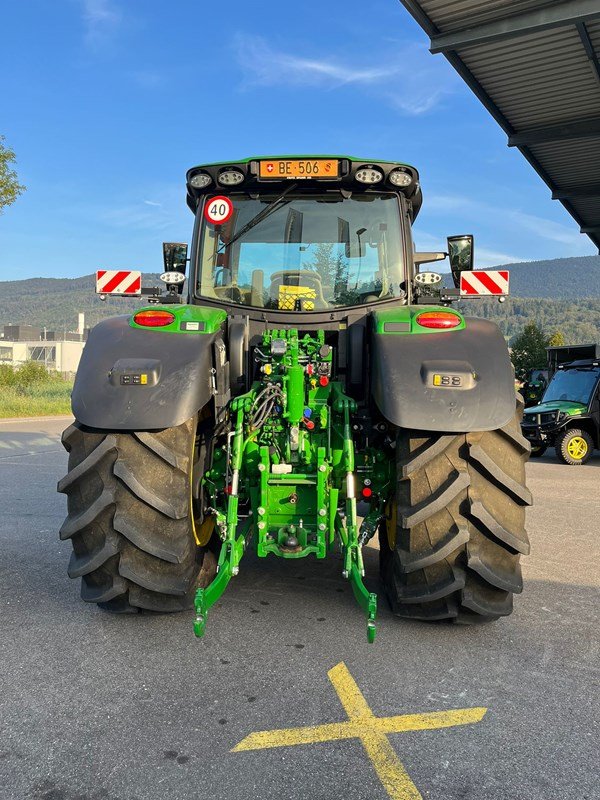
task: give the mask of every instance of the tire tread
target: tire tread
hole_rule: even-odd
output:
[[[62,441],[69,454],[68,474],[58,482],[58,490],[67,495],[68,515],[60,530],[60,539],[71,539],[73,549],[68,570],[70,577],[81,578],[81,597],[113,613],[137,613],[140,609],[164,612],[178,611],[191,606],[204,553],[195,543],[191,515],[191,455],[195,432],[195,420],[190,420],[180,426],[162,431],[122,433],[90,430],[75,422],[64,431]]]
[[[394,614],[415,619],[447,620],[462,624],[493,620],[511,613],[514,593],[522,592],[520,556],[528,554],[530,547],[525,528],[525,509],[533,501],[525,483],[525,465],[531,447],[520,433],[519,402],[514,420],[499,430],[452,435],[415,431],[399,431],[397,445],[397,527],[392,550],[385,529],[380,534],[381,576]]]

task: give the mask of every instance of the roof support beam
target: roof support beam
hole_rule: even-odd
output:
[[[565,26],[600,18],[600,3],[596,0],[565,0],[548,6],[519,14],[500,18],[488,23],[481,24],[444,34],[434,35],[431,39],[431,53],[443,53],[485,43],[507,39],[552,28]]]
[[[509,147],[520,146],[527,146],[549,142],[600,137],[600,118],[587,119],[539,128],[532,128],[517,132],[509,136]]]
[[[591,63],[592,68],[596,78],[600,83],[600,62],[596,53],[588,31],[585,22],[579,21],[576,26],[586,53]]]
[[[575,186],[555,189],[552,194],[552,199],[556,200],[585,199],[596,198],[600,199],[600,186],[597,185],[593,186],[590,185],[586,186]]]

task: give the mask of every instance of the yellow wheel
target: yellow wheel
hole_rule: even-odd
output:
[[[591,457],[593,450],[593,442],[589,434],[585,431],[578,429],[567,429],[557,440],[555,446],[557,456],[565,463],[569,465],[578,465],[583,464]]]
[[[588,451],[588,446],[586,442],[582,437],[577,436],[570,439],[567,445],[567,450],[570,456],[574,459],[580,460],[584,458]]]

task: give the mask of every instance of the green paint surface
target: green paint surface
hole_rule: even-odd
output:
[[[576,416],[586,414],[588,409],[587,405],[573,401],[549,401],[549,402],[526,408],[526,414],[538,414],[555,411],[559,411],[569,416]]]
[[[421,305],[417,306],[400,306],[373,311],[376,334],[397,335],[447,333],[464,329],[466,325],[464,318],[460,313],[453,309],[451,310],[445,307]],[[460,324],[454,328],[440,329],[427,328],[418,324],[417,317],[424,313],[433,311],[446,312],[452,313],[460,319]],[[406,326],[406,330],[386,330],[386,323]]]

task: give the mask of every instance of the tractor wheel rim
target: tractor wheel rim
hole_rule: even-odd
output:
[[[588,448],[587,442],[582,437],[576,436],[567,443],[567,451],[570,457],[576,460],[580,460],[587,454]]]

